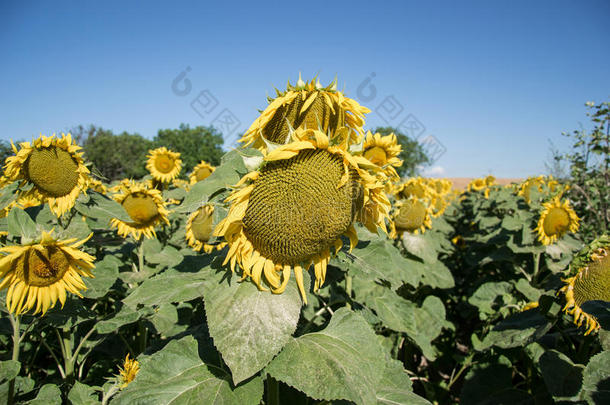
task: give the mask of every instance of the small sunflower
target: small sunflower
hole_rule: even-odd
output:
[[[531,202],[531,195],[532,191],[541,192],[545,183],[544,176],[539,176],[535,177],[530,177],[519,185],[518,186],[517,195],[522,196],[526,201],[529,205]]]
[[[398,185],[395,189],[395,193],[398,199],[408,199],[414,197],[420,199],[430,199],[433,193],[430,191],[432,191],[424,179],[420,177],[408,179],[405,183]]]
[[[111,225],[117,228],[119,235],[126,238],[130,234],[138,241],[143,234],[147,238],[152,238],[156,236],[154,227],[158,224],[162,222],[169,224],[168,216],[169,212],[166,208],[166,204],[163,199],[161,192],[156,189],[150,189],[146,184],[123,180],[119,185],[113,189],[120,190],[114,197],[115,201],[119,202],[126,211],[132,220],[132,222],[125,222],[113,217],[111,221]]]
[[[601,327],[594,316],[585,312],[582,307],[585,302],[595,300],[610,301],[610,238],[605,235],[596,240],[577,255],[570,266],[575,275],[564,280],[566,284],[558,291],[565,295],[566,303],[564,312],[574,316],[574,323],[580,327],[584,324],[586,328],[585,336]]]
[[[341,235],[348,236],[352,248],[357,242],[357,235],[353,225],[354,221],[359,221],[375,232],[378,225],[385,230],[385,220],[388,216],[389,203],[383,191],[383,186],[359,164],[370,164],[364,157],[353,156],[340,147],[330,146],[328,136],[321,131],[297,129],[296,137],[301,140],[277,148],[265,156],[263,166],[258,170],[245,175],[228,198],[231,204],[227,217],[220,222],[214,232],[215,236],[224,236],[230,246],[224,263],[230,262],[232,270],[237,262],[243,271],[243,278],[249,277],[262,290],[266,290],[261,281],[262,274],[273,293],[282,293],[287,285],[292,269],[304,302],[307,303],[303,280],[303,271],[314,265],[315,279],[314,290],[319,289],[324,282],[332,247],[336,251],[342,247]]]
[[[52,212],[58,216],[71,209],[80,193],[86,191],[89,183],[89,171],[85,165],[82,156],[81,148],[73,142],[70,133],[57,138],[54,133],[51,137],[41,136],[32,142],[24,142],[19,144],[20,150],[13,143],[12,146],[15,155],[7,158],[4,168],[6,177],[13,181],[20,181],[20,189],[18,197],[29,196],[43,202],[48,202]]]
[[[538,234],[538,240],[545,245],[549,245],[555,242],[567,232],[576,232],[579,227],[579,219],[570,204],[568,200],[561,201],[558,196],[548,202],[543,204],[543,210],[540,216],[536,230]]]
[[[397,157],[402,152],[402,147],[398,142],[396,137],[393,133],[386,136],[376,133],[373,135],[369,130],[365,137],[363,147],[363,156],[373,163],[381,168],[386,175],[392,178],[397,178],[399,177],[394,167],[400,167],[403,161]]]
[[[476,178],[478,179],[473,179],[468,185],[467,189],[472,192],[473,191],[480,191],[484,189],[487,185],[485,179],[486,178]]]
[[[91,270],[95,267],[93,263],[94,257],[78,249],[89,238],[79,241],[75,238],[64,240],[56,240],[51,233],[43,232],[40,240],[34,243],[23,245],[3,246],[0,251],[6,255],[0,258],[0,289],[8,288],[6,303],[9,311],[18,315],[35,307],[34,314],[41,312],[43,315],[59,301],[63,307],[66,300],[66,290],[81,297],[80,290],[87,289],[80,276],[93,277]]]
[[[412,197],[411,198],[397,202],[394,207],[394,211],[392,217],[390,237],[395,238],[402,237],[404,232],[408,232],[416,234],[425,232],[426,228],[431,228],[431,209],[428,205],[426,200],[422,200]]]
[[[210,176],[215,170],[215,167],[208,163],[202,160],[199,164],[195,166],[192,172],[189,176],[190,182],[191,185],[203,180]]]
[[[290,132],[296,128],[311,129],[318,129],[334,138],[338,129],[344,127],[350,129],[346,133],[345,143],[358,142],[363,134],[364,114],[369,113],[370,110],[360,105],[354,100],[345,96],[341,91],[336,90],[336,80],[326,87],[322,87],[318,81],[304,82],[300,77],[295,87],[289,83],[285,92],[276,91],[277,95],[275,99],[269,98],[269,105],[253,123],[240,140],[246,146],[252,145],[256,149],[266,150],[266,141],[278,144],[285,144],[289,138]]]
[[[92,177],[89,178],[89,183],[88,187],[93,190],[101,194],[107,194],[108,190],[108,188],[99,180]]]
[[[169,183],[179,175],[182,167],[182,161],[180,158],[180,153],[175,152],[168,150],[165,146],[149,151],[148,160],[146,166],[147,170],[151,173],[153,179],[162,183]]]
[[[135,359],[130,359],[127,353],[122,367],[119,366],[119,376],[120,389],[127,387],[136,377],[140,369],[139,362]]]
[[[188,245],[192,247],[194,251],[199,251],[203,249],[205,253],[210,253],[214,250],[219,250],[226,246],[226,243],[214,244],[207,243],[213,238],[213,219],[214,207],[211,205],[204,205],[190,215],[186,224],[186,238]]]

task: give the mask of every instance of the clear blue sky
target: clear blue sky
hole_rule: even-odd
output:
[[[153,137],[158,129],[177,127],[181,122],[208,126],[225,107],[241,122],[239,130],[246,129],[266,103],[265,96],[302,72],[305,78],[318,74],[324,84],[338,76],[340,88],[373,110],[366,123],[369,128],[384,124],[381,112],[395,126],[410,113],[425,127],[425,136],[433,135],[447,150],[434,164],[446,176],[477,176],[490,173],[505,178],[543,173],[550,139],[563,149],[570,147],[560,134],[586,123],[584,102],[607,100],[610,95],[610,1],[413,2],[355,1],[341,2],[171,2],[4,2],[0,3],[0,138],[18,140],[65,130],[79,124],[94,124],[119,132],[123,130]],[[190,103],[206,89],[219,103],[209,114],[197,115]],[[181,97],[172,90],[172,81],[187,68],[192,91]],[[395,119],[388,118],[392,97],[403,109]],[[373,72],[374,98],[368,86],[358,87]],[[175,89],[184,90],[184,81]]]

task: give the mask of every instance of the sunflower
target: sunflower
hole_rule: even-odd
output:
[[[214,207],[211,205],[204,205],[190,215],[186,224],[186,238],[188,245],[192,247],[194,251],[199,251],[203,249],[205,253],[211,253],[214,249],[219,250],[226,246],[226,243],[222,243],[214,245],[207,243],[213,238],[213,219]]]
[[[392,217],[390,237],[395,238],[402,237],[404,232],[416,233],[425,232],[426,228],[431,228],[431,221],[432,211],[426,200],[423,200],[412,197],[411,198],[397,202],[394,207],[394,211]]]
[[[526,201],[529,205],[531,202],[531,195],[533,191],[541,192],[545,183],[544,176],[538,176],[536,177],[530,177],[518,186],[517,195],[522,196]]]
[[[203,159],[199,164],[195,166],[192,172],[189,176],[190,182],[191,185],[203,180],[210,176],[214,171],[215,167],[206,162]]]
[[[476,178],[478,179],[473,179],[468,185],[468,191],[478,191],[482,190],[487,186],[486,182],[484,178]]]
[[[101,194],[107,194],[108,190],[108,188],[99,180],[92,177],[89,178],[89,183],[88,187]]]
[[[398,179],[399,177],[394,167],[398,167],[402,165],[403,161],[397,157],[403,151],[401,146],[398,142],[396,136],[392,133],[386,136],[376,133],[373,135],[369,130],[365,137],[363,147],[363,156],[376,165],[383,169],[384,174],[392,178]]]
[[[80,193],[86,191],[89,183],[89,170],[85,167],[80,146],[74,144],[70,134],[65,135],[62,133],[61,137],[56,137],[54,133],[51,137],[41,136],[32,142],[24,142],[19,144],[20,150],[13,143],[12,146],[15,155],[7,158],[4,168],[6,176],[12,181],[20,181],[20,187],[25,187],[18,192],[18,197],[30,196],[42,202],[48,202],[52,212],[58,216],[71,209]]]
[[[369,113],[370,110],[360,105],[354,100],[344,96],[344,94],[336,89],[336,80],[326,87],[322,87],[318,81],[304,82],[300,77],[295,87],[289,83],[285,92],[276,91],[277,95],[275,99],[269,98],[269,105],[253,123],[240,140],[246,146],[251,145],[255,148],[265,150],[267,141],[277,144],[286,144],[291,131],[298,128],[311,129],[318,129],[334,138],[338,129],[344,127],[348,127],[347,136],[343,141],[347,143],[357,143],[363,134],[364,114]]]
[[[125,222],[113,217],[111,221],[111,225],[117,228],[120,236],[126,237],[130,234],[138,241],[143,234],[147,238],[152,238],[156,236],[154,226],[162,222],[169,224],[168,216],[169,212],[166,208],[166,204],[163,199],[161,192],[156,189],[150,189],[146,184],[123,180],[115,189],[121,191],[114,196],[115,201],[119,202],[129,215],[133,222]]]
[[[91,270],[95,267],[93,263],[94,257],[77,249],[90,238],[79,241],[75,238],[64,240],[55,240],[51,233],[43,232],[40,240],[26,245],[13,245],[0,248],[0,252],[6,254],[0,260],[0,289],[8,288],[6,303],[9,311],[18,315],[35,307],[34,314],[41,312],[44,316],[48,309],[54,307],[58,299],[63,306],[66,300],[66,290],[82,297],[79,291],[87,289],[80,276],[93,277]]]
[[[248,277],[262,290],[266,290],[261,281],[261,274],[273,293],[281,293],[286,288],[292,268],[305,305],[307,303],[302,274],[313,264],[315,276],[314,291],[323,285],[332,247],[336,251],[342,247],[341,235],[348,236],[352,248],[357,242],[357,235],[353,223],[359,221],[375,232],[378,226],[385,230],[385,220],[388,216],[389,203],[383,191],[383,186],[359,164],[371,164],[365,158],[352,155],[339,147],[329,145],[329,137],[320,131],[308,129],[297,129],[297,138],[302,140],[279,147],[265,156],[263,166],[258,170],[245,175],[227,199],[231,204],[227,217],[220,222],[214,232],[215,236],[224,236],[230,246],[224,263],[230,262],[231,270],[237,262],[243,271],[242,279]]]
[[[408,180],[404,183],[399,185],[395,188],[395,193],[398,199],[408,199],[414,197],[420,199],[429,199],[433,195],[432,191],[425,180],[424,178],[418,177],[416,178],[412,178]]]
[[[151,174],[154,180],[163,183],[169,183],[180,174],[182,165],[182,161],[180,158],[180,153],[171,151],[164,147],[161,147],[153,150],[149,150],[148,160],[146,166],[147,169]]]
[[[123,367],[119,367],[119,375],[120,389],[127,387],[136,377],[140,369],[139,362],[135,359],[130,359],[128,354],[127,354],[124,361]]]
[[[570,266],[575,275],[564,280],[566,284],[558,291],[565,294],[566,304],[563,312],[574,316],[574,323],[580,327],[584,324],[586,328],[585,336],[601,327],[594,316],[585,312],[582,307],[585,302],[595,300],[610,301],[610,238],[605,235],[596,240],[577,255]]]
[[[543,210],[540,216],[536,230],[538,234],[538,240],[545,245],[549,245],[555,242],[568,231],[573,232],[577,232],[579,225],[579,219],[570,204],[568,200],[561,201],[558,196],[548,202],[543,204]]]

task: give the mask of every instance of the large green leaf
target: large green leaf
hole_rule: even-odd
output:
[[[191,336],[187,336],[179,340],[172,341],[164,348],[158,352],[140,359],[140,371],[134,381],[116,396],[112,403],[120,405],[148,404],[163,405],[171,404],[176,405],[236,404],[251,405],[259,405],[263,392],[263,386],[261,378],[257,377],[236,387],[232,385],[230,375],[223,369],[203,362],[200,357],[197,341]]]
[[[334,400],[343,399],[352,401],[358,404],[377,404],[377,390],[385,369],[384,352],[373,331],[361,315],[342,308],[335,312],[326,328],[318,332],[306,334],[291,341],[269,365],[266,370],[273,377],[303,392],[314,399]]]
[[[505,305],[516,302],[516,300],[513,296],[513,287],[510,283],[503,281],[499,282],[488,282],[481,285],[468,300],[471,305],[476,306],[479,310],[479,315],[482,321],[492,315],[496,315],[500,309],[500,311],[505,310]]]
[[[117,312],[111,316],[107,319],[98,322],[95,327],[97,332],[101,334],[105,334],[114,332],[118,330],[121,326],[133,323],[140,319],[141,314],[133,308],[125,305]]]
[[[412,385],[410,379],[404,370],[401,362],[391,359],[388,360],[381,381],[379,382],[376,394],[378,405],[392,405],[401,404],[418,405],[431,404],[428,401],[412,392]]]
[[[45,384],[40,389],[36,398],[29,402],[30,405],[58,405],[62,404],[61,393],[60,389],[56,385],[52,384]]]
[[[25,239],[21,242],[25,243],[40,238],[40,236],[36,224],[27,212],[19,208],[15,207],[9,212],[7,220],[8,220],[8,234],[14,236],[18,236]]]
[[[127,305],[134,307],[140,304],[145,305],[159,305],[164,303],[183,302],[201,297],[203,293],[203,287],[205,279],[210,275],[210,271],[202,270],[198,272],[182,272],[175,270],[168,270],[164,272],[144,281],[142,284],[135,288],[129,296],[122,301]]]
[[[496,346],[502,348],[509,348],[525,346],[543,336],[549,331],[552,326],[552,322],[542,315],[538,309],[534,309],[514,314],[505,319],[499,323],[486,335],[481,344],[477,346],[476,350],[486,350],[492,346]]]
[[[122,221],[130,222],[132,220],[121,204],[99,193],[93,191],[89,193],[91,205],[87,205],[77,201],[75,208],[84,215],[92,218],[100,222],[100,224],[107,224],[112,218],[116,218]]]
[[[68,395],[68,399],[71,404],[76,405],[96,405],[100,403],[97,392],[96,392],[95,388],[76,381],[73,386]]]
[[[509,361],[505,359],[496,363],[488,363],[478,364],[471,368],[466,376],[460,397],[460,404],[467,405],[510,405],[514,404],[527,405],[534,404],[533,400],[527,392],[513,388],[512,379],[512,369]]]
[[[610,403],[610,351],[604,351],[591,358],[583,373],[583,380],[582,397],[592,404],[597,404]]]
[[[555,350],[549,350],[542,355],[539,360],[539,365],[541,373],[546,385],[548,392],[552,395],[555,400],[568,400],[573,397],[577,396],[581,389],[582,381],[582,377],[584,366],[580,365],[576,365],[565,355]]]
[[[211,277],[204,285],[204,300],[209,331],[216,347],[231,370],[234,382],[238,383],[250,377],[267,365],[289,340],[297,325],[302,304],[302,300],[294,279],[290,281],[284,293],[277,295],[261,291],[251,282],[237,282],[235,277],[228,279],[226,273],[220,272]],[[305,288],[309,291],[309,276],[305,274]]]
[[[119,273],[118,269],[122,262],[115,256],[111,255],[107,255],[100,261],[95,263],[95,269],[93,269],[94,278],[84,278],[85,285],[87,286],[87,290],[82,292],[83,296],[87,298],[99,298],[105,296],[118,278]]]

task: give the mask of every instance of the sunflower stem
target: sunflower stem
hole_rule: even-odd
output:
[[[533,254],[534,266],[534,270],[532,278],[533,283],[535,283],[538,275],[540,266],[540,262],[541,252],[538,252]]]
[[[351,310],[352,308],[351,304],[352,288],[352,276],[348,274],[346,274],[345,279],[345,289],[347,297],[346,303],[346,307]]]
[[[144,256],[143,241],[141,241],[139,242],[138,251],[138,272],[142,272],[144,269]]]
[[[12,361],[19,361],[20,348],[20,344],[22,337],[20,334],[20,317],[18,316],[14,317],[12,313],[9,313],[9,317],[11,324],[13,328],[13,342]],[[16,379],[14,378],[9,382],[8,393],[8,397],[7,404],[10,405],[14,404],[15,383]]]
[[[64,363],[65,379],[71,380],[74,376],[74,363],[72,355],[72,336],[69,330],[62,330],[61,334],[62,336],[62,342],[64,358]]]
[[[279,394],[279,385],[278,381],[273,378],[269,375],[267,375],[266,382],[267,393],[266,400],[266,405],[280,405]]]
[[[115,383],[109,390],[107,393],[103,393],[103,397],[101,403],[102,405],[106,405],[111,398],[120,390],[118,383]]]

